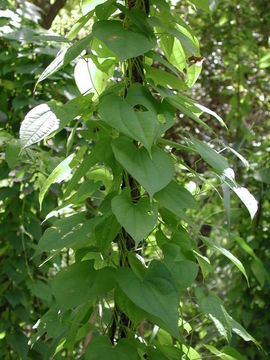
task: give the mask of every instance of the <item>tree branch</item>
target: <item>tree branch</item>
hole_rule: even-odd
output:
[[[57,0],[51,5],[49,0],[33,0],[32,2],[36,5],[40,7],[42,10],[42,15],[41,19],[40,24],[43,28],[48,29],[51,27],[52,23],[58,14],[60,10],[64,7],[67,1],[68,0]]]

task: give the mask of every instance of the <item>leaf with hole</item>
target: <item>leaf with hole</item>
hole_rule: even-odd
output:
[[[151,159],[146,149],[142,148],[138,149],[131,141],[123,137],[115,140],[112,144],[112,148],[117,161],[142,185],[152,198],[155,193],[165,187],[171,180],[174,174],[174,165],[170,156],[158,147],[152,147],[152,157]]]

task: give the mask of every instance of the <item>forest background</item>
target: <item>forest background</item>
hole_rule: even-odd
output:
[[[102,359],[134,359],[147,359],[268,359],[270,351],[270,315],[269,311],[270,269],[269,233],[270,221],[269,95],[270,73],[270,3],[264,0],[188,1],[170,2],[168,11],[162,0],[150,2],[151,12],[155,6],[169,16],[177,16],[182,27],[160,39],[158,56],[145,51],[143,66],[146,81],[137,70],[137,83],[146,83],[158,100],[164,97],[167,107],[159,118],[161,124],[174,106],[174,122],[156,142],[175,160],[175,179],[181,184],[182,198],[191,206],[174,206],[171,201],[178,193],[172,192],[170,200],[160,190],[153,198],[159,209],[159,222],[150,233],[140,234],[148,221],[138,215],[136,230],[116,210],[107,209],[115,190],[116,165],[111,165],[113,156],[130,173],[117,152],[105,156],[108,144],[101,146],[98,160],[91,164],[89,158],[98,139],[97,133],[111,132],[114,139],[120,125],[112,126],[107,123],[105,105],[97,110],[94,100],[99,101],[101,93],[110,87],[111,78],[121,85],[121,74],[132,73],[129,88],[135,69],[134,65],[125,70],[116,64],[110,48],[103,51],[107,60],[101,65],[93,54],[89,62],[94,98],[87,95],[74,107],[72,101],[86,91],[89,80],[78,57],[93,40],[89,38],[86,45],[79,48],[78,54],[61,63],[58,71],[44,71],[54,59],[59,59],[59,49],[76,44],[86,38],[95,19],[106,21],[113,13],[110,7],[115,1],[36,0],[31,2],[0,0],[0,270],[0,359]],[[149,270],[163,272],[163,281],[171,261],[177,243],[181,301],[180,301],[178,327],[182,336],[178,339],[170,322],[170,295],[164,297],[157,287],[151,296],[162,303],[164,314],[151,310],[136,295],[146,285],[145,274]],[[33,123],[23,133],[29,111],[42,104],[50,104],[49,110],[33,113],[31,121],[46,115],[48,125],[54,115],[61,120],[65,117],[65,124],[33,141],[28,136]],[[124,261],[141,282],[136,294],[126,290],[128,276],[117,281],[107,269],[121,267]],[[123,257],[119,243],[115,244],[115,237],[119,232],[132,234],[137,246],[145,238],[141,250]],[[105,276],[108,282],[117,283],[113,289],[105,284],[89,293],[85,288],[91,260],[95,265],[91,270],[97,284]],[[151,193],[152,186],[138,180],[141,185],[139,193],[143,215],[151,217],[155,210],[146,202],[142,188]],[[125,13],[120,2],[118,10],[142,30],[143,23],[135,12]],[[224,172],[228,168],[233,169],[241,191],[237,193]],[[177,90],[182,96],[180,103],[159,88]],[[92,238],[101,239],[100,248],[93,242],[80,241]],[[96,125],[96,111],[101,114],[103,125]],[[190,46],[197,46],[197,38],[201,50],[193,53]],[[111,315],[111,307],[117,303],[120,308]],[[136,112],[147,113],[147,103]],[[111,356],[110,339],[115,346],[115,354]],[[173,43],[169,49],[170,36],[177,36]],[[113,332],[114,318],[119,330]],[[151,25],[155,29],[161,26],[153,21]],[[90,224],[86,230],[77,224]],[[91,43],[99,55],[98,44]],[[88,222],[97,217],[100,222]],[[135,140],[147,147],[140,138]],[[171,235],[170,246],[165,245]],[[124,132],[128,139],[131,133]],[[86,296],[85,303],[79,301]]]

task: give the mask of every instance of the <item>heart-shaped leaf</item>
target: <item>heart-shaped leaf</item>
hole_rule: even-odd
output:
[[[86,350],[85,356],[85,360],[137,360],[138,356],[136,348],[133,344],[130,339],[120,339],[120,340],[115,347],[112,347],[111,343],[108,337],[104,336],[99,336],[92,339],[88,346]]]
[[[129,139],[122,137],[115,140],[112,144],[112,148],[115,156],[118,162],[141,184],[149,194],[151,199],[155,193],[165,187],[171,180],[174,174],[174,165],[170,156],[158,147],[152,147],[152,157],[151,159],[146,149],[142,148],[138,149]]]
[[[151,206],[149,199],[146,197],[141,198],[137,203],[133,203],[128,193],[123,191],[121,194],[112,199],[112,210],[114,214],[119,222],[132,237],[134,239],[136,246],[141,241],[146,238],[153,228],[157,221],[158,215],[158,209],[157,204],[153,203]]]
[[[129,105],[127,101],[114,94],[110,94],[103,97],[100,103],[99,110],[102,120],[119,131],[123,134],[128,136],[135,140],[140,141],[150,154],[152,144],[155,139],[160,125],[154,113],[150,111],[142,112],[138,111],[134,111],[131,105]]]
[[[114,269],[110,267],[105,267],[99,270],[94,270],[93,261],[88,260],[73,264],[63,269],[54,277],[51,283],[52,287],[52,291],[56,300],[56,306],[60,309],[70,309],[74,307],[90,301],[94,301],[98,296],[103,296],[114,287]]]
[[[153,260],[146,271],[143,280],[140,280],[129,268],[120,269],[117,274],[117,281],[121,289],[130,300],[136,305],[148,313],[154,318],[156,323],[164,328],[177,338],[179,338],[178,321],[178,310],[179,300],[178,291],[170,272],[166,266],[162,262]]]

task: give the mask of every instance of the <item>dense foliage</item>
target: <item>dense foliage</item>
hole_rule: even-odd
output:
[[[267,311],[270,277],[269,247],[270,197],[269,138],[267,131],[269,124],[269,17],[264,0],[252,2],[192,0],[172,4],[163,0],[118,2],[114,0],[53,3],[66,7],[53,26],[56,33],[41,27],[49,28],[44,11],[53,8],[41,1],[5,1],[0,1],[0,75],[0,247],[1,267],[0,326],[0,354],[2,359],[139,359],[160,360],[219,358],[226,359],[267,359],[270,341],[269,334],[270,318]],[[74,10],[78,17],[73,24]]]

